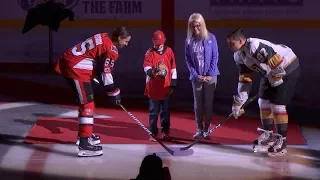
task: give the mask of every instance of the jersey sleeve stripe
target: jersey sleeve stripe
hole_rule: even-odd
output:
[[[144,66],[144,71],[146,74],[148,70],[153,68],[150,66],[146,66],[145,68]]]
[[[267,64],[271,67],[269,68],[274,69],[276,68],[283,62],[283,58],[278,54],[276,54],[272,56],[267,62]]]
[[[173,79],[177,79],[177,70],[176,69],[172,69],[171,72],[171,78]]]
[[[114,83],[112,74],[110,73],[103,73],[102,78],[103,83],[104,81],[104,86],[106,86],[110,85]]]
[[[78,69],[93,70],[93,65],[94,59],[89,58],[85,58],[82,60],[73,67],[74,68]]]
[[[252,79],[253,79],[252,73],[240,73],[239,76],[239,82],[244,83],[252,83]]]

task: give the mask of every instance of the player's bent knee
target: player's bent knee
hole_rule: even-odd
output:
[[[270,104],[271,109],[274,114],[287,114],[286,107],[285,105]]]
[[[94,102],[89,102],[91,103],[88,103],[80,105],[79,110],[79,124],[93,124],[94,118],[93,118],[95,106]]]
[[[274,115],[276,125],[277,124],[281,124],[288,123],[288,117],[286,109],[286,106],[284,105],[271,104],[271,109]]]
[[[94,102],[89,102],[91,103],[81,104],[79,107],[79,115],[82,116],[93,116],[94,112],[95,106]]]
[[[259,98],[258,101],[259,106],[260,110],[260,117],[263,119],[273,119],[273,116],[270,105],[270,101],[268,100],[263,99]]]
[[[259,108],[262,109],[269,110],[270,109],[271,111],[270,107],[271,109],[270,105],[270,101],[268,100],[263,99],[259,98],[258,100]]]

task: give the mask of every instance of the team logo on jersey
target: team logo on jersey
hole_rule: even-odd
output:
[[[118,54],[118,48],[117,50],[116,46],[111,46],[111,51],[112,51]]]
[[[164,60],[165,59],[161,59],[160,61],[159,59],[157,66],[159,70],[160,74],[160,78],[165,79],[166,75],[167,77],[168,71],[168,67],[165,65]]]

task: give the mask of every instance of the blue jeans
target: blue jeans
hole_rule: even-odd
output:
[[[157,124],[159,114],[160,112],[160,116],[161,128],[162,126],[161,132],[167,133],[170,129],[170,121],[169,102],[169,97],[168,95],[165,99],[161,100],[157,100],[149,99],[149,119],[150,131],[155,135],[159,134],[158,133],[158,129]]]

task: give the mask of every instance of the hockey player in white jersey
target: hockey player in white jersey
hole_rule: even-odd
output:
[[[239,69],[238,93],[234,97],[234,101],[232,107],[233,114],[236,119],[244,113],[243,109],[239,109],[246,101],[251,88],[253,72],[258,72],[262,74],[260,82],[259,97],[258,101],[260,110],[260,114],[262,126],[262,133],[253,143],[255,152],[266,152],[272,156],[282,155],[286,154],[288,118],[286,107],[291,101],[297,81],[300,75],[300,70],[299,61],[292,49],[284,45],[274,43],[264,40],[256,38],[246,38],[241,28],[230,33],[227,37],[227,42],[229,47],[234,53],[234,59]],[[275,125],[276,132],[273,132],[273,122]]]

